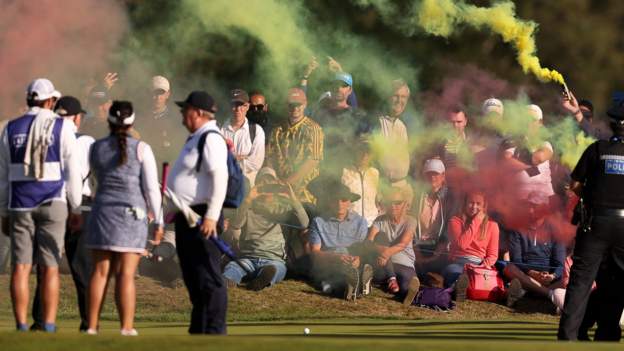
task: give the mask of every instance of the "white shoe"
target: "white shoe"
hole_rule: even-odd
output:
[[[98,335],[98,330],[96,329],[88,329],[84,332],[88,335]]]
[[[122,336],[138,336],[138,334],[137,330],[133,328],[134,329],[125,330],[127,329],[121,329],[120,333],[121,333]]]
[[[557,308],[558,312],[563,310],[564,300],[565,302],[566,289],[560,288],[556,288],[558,289],[551,289],[549,293],[549,297],[552,302]]]

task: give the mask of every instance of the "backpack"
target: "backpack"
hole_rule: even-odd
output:
[[[238,208],[242,202],[244,197],[244,177],[239,164],[232,152],[228,148],[227,153],[228,181],[226,195],[223,206],[227,208]],[[205,144],[207,135],[210,133],[215,133],[221,135],[217,130],[209,130],[201,135],[197,144],[198,158],[195,168],[196,172],[200,172],[201,165],[203,158],[203,151]]]
[[[412,304],[420,307],[424,307],[432,309],[439,311],[448,311],[452,310],[455,306],[452,300],[452,295],[453,288],[446,288],[446,289],[435,287],[423,287],[418,293]]]

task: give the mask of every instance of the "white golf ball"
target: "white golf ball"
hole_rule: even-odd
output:
[[[308,335],[310,333],[310,329],[308,328],[304,328],[304,330],[303,330],[305,335]]]

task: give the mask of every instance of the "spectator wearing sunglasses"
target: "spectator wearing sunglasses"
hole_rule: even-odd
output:
[[[260,125],[250,122],[246,116],[250,106],[248,93],[241,89],[235,89],[231,91],[230,105],[231,109],[231,117],[220,130],[226,139],[231,141],[234,147],[233,152],[237,159],[248,182],[251,188],[254,186],[256,175],[264,163],[265,153],[265,134],[263,129]]]
[[[246,115],[249,122],[254,123],[262,127],[266,135],[271,135],[272,126],[273,122],[269,112],[269,105],[266,100],[266,98],[260,91],[255,91],[250,94],[250,105]],[[268,138],[264,141],[268,144]]]

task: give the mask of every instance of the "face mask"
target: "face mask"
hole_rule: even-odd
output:
[[[267,112],[263,110],[257,111],[253,111],[249,110],[247,114],[247,118],[254,123],[258,124],[262,126],[266,125],[268,117]]]

